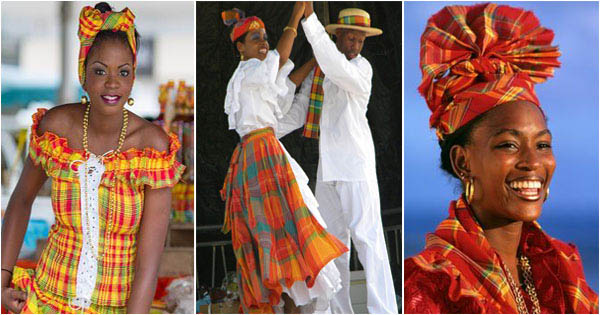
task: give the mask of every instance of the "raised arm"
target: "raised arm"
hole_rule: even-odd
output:
[[[322,24],[318,20],[316,15],[313,10],[312,2],[308,1],[305,5],[305,9],[304,13],[305,19],[301,22],[307,38],[312,47],[313,53],[325,76],[341,88],[352,93],[370,94],[371,90],[372,68],[366,59],[355,60],[349,61],[344,54],[339,51],[336,45],[330,38]]]
[[[32,204],[38,192],[47,179],[47,176],[41,165],[35,165],[29,157],[24,164],[24,168],[14,191],[11,196],[4,216],[2,225],[1,262],[2,270],[1,274],[2,288],[1,296],[2,306],[14,313],[20,313],[26,298],[26,293],[9,288],[12,276],[12,271],[16,263],[24,238],[31,212]]]
[[[317,63],[316,64],[316,59],[313,57],[307,62],[299,68],[295,70],[289,75],[289,79],[296,85],[296,87],[300,86],[304,80],[308,75],[315,67]]]
[[[304,12],[304,2],[300,1],[295,3],[292,14],[288,23],[284,30],[283,34],[280,38],[276,48],[280,56],[279,69],[285,64],[289,57],[293,44],[294,39],[297,35],[297,28],[300,20]]]

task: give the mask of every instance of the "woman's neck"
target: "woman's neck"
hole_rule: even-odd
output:
[[[517,221],[518,222],[513,222],[503,226],[491,228],[483,228],[484,235],[492,248],[494,248],[504,261],[511,262],[516,261],[522,230],[522,226],[523,222]]]
[[[494,248],[504,261],[508,263],[516,262],[516,259],[520,243],[523,221],[514,221],[503,218],[499,218],[489,215],[490,211],[481,210],[474,206],[471,207],[475,216],[482,228],[485,236],[492,248]]]
[[[123,121],[123,111],[121,110],[117,111],[113,110],[108,112],[91,104],[88,120],[88,128],[93,130],[95,134],[104,134],[109,135],[121,132]]]

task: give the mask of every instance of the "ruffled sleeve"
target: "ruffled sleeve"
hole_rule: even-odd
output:
[[[278,101],[279,114],[277,116],[278,119],[280,119],[289,111],[292,106],[295,94],[296,89],[296,85],[289,79],[289,75],[294,68],[293,62],[289,58],[279,71],[277,75],[276,84],[279,88],[279,94],[277,95]]]
[[[51,132],[47,131],[38,136],[38,128],[40,123],[48,109],[40,108],[32,116],[33,123],[31,127],[31,131],[29,149],[29,156],[35,165],[41,165],[49,177],[69,181],[77,181],[77,176],[74,169],[72,167],[74,161],[83,160],[83,152],[69,148],[67,140]]]
[[[425,261],[421,255],[411,258],[405,260],[404,301],[405,313],[427,313],[431,314],[458,313],[466,313],[481,314],[490,309],[487,302],[465,279],[451,262],[436,254],[427,253],[428,258],[434,258],[431,263]]]
[[[142,150],[130,150],[121,153],[114,158],[109,159],[106,163],[106,170],[103,176],[101,183],[106,186],[113,186],[116,179],[127,182],[134,186],[147,185],[154,189],[168,187],[173,187],[180,179],[186,167],[177,160],[176,155],[181,146],[180,142],[175,134],[169,133],[169,147],[168,151],[158,151],[152,148],[146,148]]]
[[[241,109],[240,96],[240,92],[243,88],[254,89],[258,89],[263,100],[275,104],[275,114],[277,118],[281,118],[284,112],[279,105],[279,101],[283,101],[288,110],[292,102],[295,89],[292,89],[290,94],[290,85],[287,78],[294,67],[294,64],[289,58],[280,70],[279,65],[280,54],[275,50],[270,50],[264,60],[260,60],[255,58],[245,61],[241,61],[231,78],[228,84],[224,108],[225,112],[228,116],[229,129],[236,129],[237,125],[235,114]]]

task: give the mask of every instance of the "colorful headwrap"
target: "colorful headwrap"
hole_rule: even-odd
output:
[[[431,17],[421,38],[420,65],[423,77],[419,90],[426,100],[431,111],[430,126],[436,128],[437,138],[442,139],[481,114],[500,104],[517,100],[526,100],[540,106],[534,90],[534,84],[543,82],[549,77],[553,76],[554,68],[561,66],[557,59],[560,55],[557,46],[550,46],[554,36],[553,31],[540,26],[539,21],[532,12],[517,8],[489,3],[470,6],[447,6]]]
[[[103,13],[96,9],[90,6],[85,6],[81,11],[79,21],[79,25],[78,36],[80,40],[79,65],[78,70],[80,83],[83,85],[85,81],[85,61],[87,56],[96,36],[99,32],[104,30],[121,31],[125,32],[131,49],[133,53],[133,68],[135,74],[136,60],[136,52],[135,29],[134,21],[135,16],[127,7],[120,12],[114,12],[110,11]]]
[[[229,26],[235,24],[230,36],[232,43],[247,32],[256,29],[265,28],[263,21],[259,18],[255,16],[245,18],[245,13],[235,7],[234,9],[222,12],[221,15],[224,25]]]

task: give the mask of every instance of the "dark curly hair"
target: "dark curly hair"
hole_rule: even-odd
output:
[[[489,111],[485,113],[480,115],[473,119],[463,126],[458,129],[454,132],[445,136],[443,140],[439,140],[438,143],[441,149],[440,158],[441,163],[440,168],[447,173],[455,178],[460,179],[453,169],[451,160],[450,156],[450,152],[451,148],[455,145],[464,146],[470,143],[472,136],[473,131],[481,121],[482,121]]]
[[[232,44],[233,44],[233,53],[236,58],[238,58],[240,57],[240,53],[237,48],[237,43],[240,42],[244,42],[248,34],[248,32],[247,32],[235,40]],[[228,37],[228,39],[230,42],[229,38],[229,34]]]

